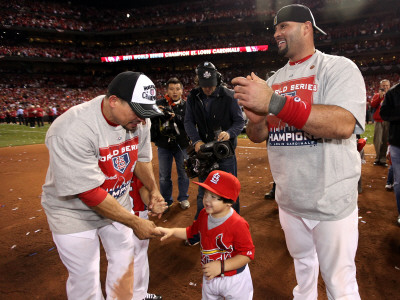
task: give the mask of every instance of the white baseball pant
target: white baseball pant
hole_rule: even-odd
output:
[[[253,289],[252,280],[248,264],[245,268],[241,273],[232,276],[220,277],[216,277],[208,281],[205,276],[203,276],[202,293],[202,300],[251,300],[253,297]]]
[[[149,240],[139,240],[133,232],[134,246],[134,272],[133,295],[133,300],[143,300],[146,296],[148,290],[149,278],[148,248],[149,244]],[[139,212],[139,217],[144,219],[148,219],[148,210]]]
[[[133,291],[133,255],[134,247],[131,229],[119,223],[116,222],[100,228],[73,234],[53,234],[53,239],[57,247],[59,255],[69,274],[66,287],[68,299],[75,300],[81,299],[100,300],[104,299],[102,292],[100,281],[100,245],[99,236],[107,256],[108,264],[105,290],[106,288],[107,299],[124,299],[128,300],[132,299]]]
[[[293,291],[294,299],[309,300],[317,300],[318,292],[317,288],[319,268],[321,269],[321,274],[326,286],[328,299],[344,300],[351,299],[360,299],[356,277],[355,255],[358,243],[358,207],[347,217],[341,220],[335,221],[317,221],[304,219],[295,216],[279,208],[279,216],[281,225],[284,231],[287,247],[294,261],[297,284]]]

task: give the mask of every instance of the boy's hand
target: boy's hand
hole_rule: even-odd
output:
[[[161,227],[156,227],[156,230],[160,230],[158,231],[163,235],[160,240],[162,241],[172,236],[173,234],[173,229]]]
[[[221,261],[217,260],[218,261],[213,261],[206,264],[202,266],[202,269],[203,273],[207,280],[210,280],[221,274]]]

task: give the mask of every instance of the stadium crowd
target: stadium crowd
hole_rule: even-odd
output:
[[[137,9],[116,7],[112,9],[106,9],[94,6],[90,7],[80,5],[75,2],[59,3],[50,3],[38,1],[32,6],[30,1],[26,0],[19,1],[13,0],[0,3],[0,18],[2,26],[32,27],[36,28],[78,31],[102,31],[119,30],[185,24],[195,24],[228,20],[242,20],[248,18],[266,17],[271,19],[275,12],[275,7],[281,7],[290,2],[283,0],[262,2],[241,0],[233,2],[229,0],[216,1],[208,0],[185,2],[185,5],[178,5],[174,3]],[[305,0],[300,2],[311,8],[317,15],[322,8],[339,6],[339,5],[351,7],[355,5],[343,0],[332,0],[328,1],[316,0]],[[365,2],[375,4],[379,7],[379,1],[375,0]]]

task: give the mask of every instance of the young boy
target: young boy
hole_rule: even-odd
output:
[[[165,235],[161,238],[161,242],[171,236],[186,240],[199,233],[200,237],[201,261],[203,273],[202,300],[223,298],[228,299],[252,299],[253,293],[252,279],[247,265],[254,257],[254,247],[247,222],[233,210],[232,206],[238,197],[240,190],[240,182],[234,175],[219,170],[212,171],[203,183],[193,182],[206,189],[203,199],[204,207],[192,225],[186,228],[157,228]]]

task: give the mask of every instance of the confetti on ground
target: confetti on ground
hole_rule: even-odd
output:
[[[11,192],[14,190],[12,189],[8,190]]]
[[[396,266],[395,265],[395,269],[400,270],[400,268]]]
[[[360,216],[357,218],[361,219],[363,217]]]
[[[167,222],[167,220],[166,218],[163,222],[165,222],[163,223]]]
[[[18,209],[18,207],[16,207],[12,209],[14,211]]]
[[[366,223],[366,221],[361,220],[362,223]]]
[[[37,254],[38,253],[33,253],[29,254],[29,256],[33,256]]]
[[[35,215],[34,217],[30,217],[29,219],[33,219],[36,218]]]
[[[22,200],[23,199],[19,197],[18,200]]]
[[[18,245],[15,245],[11,246],[11,249],[17,248],[15,247]]]
[[[55,247],[53,247],[49,249],[48,252],[49,252],[55,249]]]
[[[30,233],[31,232],[27,232],[26,235],[29,235]]]
[[[38,211],[42,211],[42,209],[38,209],[40,210],[36,210]]]
[[[365,212],[368,214],[369,214],[372,212],[370,211]]]
[[[38,232],[42,230],[40,229],[39,229],[34,232],[36,233]]]
[[[190,282],[189,285],[192,286],[197,286],[197,284],[192,282]]]

